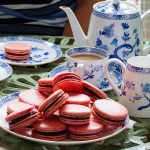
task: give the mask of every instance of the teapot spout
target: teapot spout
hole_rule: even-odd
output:
[[[64,6],[60,6],[59,8],[63,10],[66,14],[69,20],[73,34],[75,41],[75,45],[78,46],[87,46],[87,37],[84,33],[77,19],[72,10],[68,7]]]

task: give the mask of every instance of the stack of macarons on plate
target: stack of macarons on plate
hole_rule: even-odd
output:
[[[31,130],[31,138],[40,140],[49,141],[62,141],[62,145],[64,141],[75,143],[75,141],[83,141],[83,143],[86,141],[91,142],[97,140],[104,139],[107,137],[114,135],[117,130],[125,127],[127,123],[128,119],[128,112],[126,108],[122,105],[115,101],[108,98],[106,94],[91,84],[85,81],[82,81],[80,77],[74,73],[68,72],[66,73],[62,73],[58,75],[53,78],[43,78],[38,81],[38,89],[30,89],[21,91],[16,99],[11,101],[7,106],[7,114],[5,119],[9,126],[9,130],[18,133],[17,129],[18,130],[26,131],[27,128]],[[110,132],[110,128],[112,129]]]
[[[32,48],[29,44],[19,41],[12,41],[14,42],[9,42],[5,43],[4,48],[4,56],[8,58],[8,59],[15,60],[25,60],[29,58],[30,57],[30,53]]]

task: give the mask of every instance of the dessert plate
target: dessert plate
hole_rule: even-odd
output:
[[[2,81],[6,79],[12,75],[13,71],[12,67],[9,65],[5,63],[0,61],[0,81]]]
[[[121,85],[122,81],[122,73],[121,69],[119,69],[118,65],[115,69],[114,63],[112,68],[112,66],[110,66],[109,72],[110,70],[110,75],[112,78],[114,82],[115,80],[116,85],[119,85],[117,86]],[[56,67],[52,70],[51,71],[48,76],[51,77],[53,77],[58,74],[64,72],[69,72],[69,69],[65,63],[61,65]],[[112,90],[112,87],[109,82],[106,78],[103,78],[99,88],[103,91],[107,91]]]
[[[0,127],[7,132],[9,132],[9,133],[22,138],[25,139],[36,142],[45,144],[58,145],[71,145],[84,144],[96,142],[105,140],[118,134],[124,130],[127,126],[129,122],[129,118],[127,117],[124,125],[123,126],[119,126],[113,127],[115,126],[109,126],[105,127],[103,131],[102,132],[102,136],[99,138],[91,140],[81,141],[77,141],[68,139],[61,141],[53,141],[43,140],[35,138],[32,137],[32,128],[26,128],[18,129],[14,131],[9,130],[9,128],[8,124],[5,120],[5,118],[7,114],[7,105],[11,102],[18,98],[19,92],[17,92],[12,94],[11,94],[5,97],[0,100]]]
[[[35,66],[44,64],[52,62],[56,60],[61,57],[62,53],[61,49],[56,45],[52,43],[50,43],[46,41],[34,38],[22,37],[7,37],[5,38],[0,38],[0,61],[2,61],[12,65],[27,66]],[[5,57],[4,54],[4,44],[7,42],[11,42],[14,41],[21,41],[28,44],[32,46],[31,55],[30,53],[30,58],[26,60],[21,61],[11,60]]]

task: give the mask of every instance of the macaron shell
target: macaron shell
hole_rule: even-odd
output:
[[[58,90],[48,97],[39,108],[40,113],[41,112],[43,111],[44,115],[44,117],[48,118],[49,117],[54,113],[62,106],[66,103],[66,99],[68,98],[68,94],[63,92],[61,89],[59,90]]]
[[[69,93],[69,97],[67,99],[66,104],[77,104],[82,105],[89,106],[91,100],[90,97],[84,94],[76,93]]]
[[[50,87],[50,86],[44,86],[45,85],[41,86],[41,85],[38,85],[38,90],[44,94],[46,93],[49,93],[50,94],[50,93],[53,93],[53,86]],[[44,93],[43,92],[44,92]]]
[[[59,111],[60,115],[73,116],[81,116],[79,117],[85,116],[89,116],[91,113],[91,109],[83,105],[71,104],[67,104],[65,105],[59,109]]]
[[[25,109],[29,107],[30,105],[26,103],[20,102],[19,101],[18,97],[16,100],[14,100],[10,103],[9,104],[7,107],[7,112],[8,114],[19,110],[21,109]]]
[[[37,108],[44,102],[47,97],[47,96],[43,94],[37,90],[33,89],[28,89],[30,90],[25,90],[20,92],[19,97],[19,101],[32,105],[33,105]]]
[[[6,57],[13,60],[25,60],[29,58],[31,56],[29,54],[21,56],[20,56],[13,54],[9,54],[5,52],[4,55]]]
[[[29,53],[30,52],[32,48],[29,44],[19,41],[15,41],[13,42],[8,42],[4,44],[4,50],[8,52],[14,52],[12,53],[22,54]]]
[[[47,105],[54,102],[56,98],[64,93],[61,89],[60,89],[56,91],[52,94],[46,99],[45,100],[40,106],[38,109],[41,113],[45,108],[46,106],[47,108]]]
[[[82,79],[83,89],[83,93],[84,93],[90,96],[92,99],[94,101],[98,99],[107,99],[108,98],[106,94],[101,90],[97,88],[97,87],[86,81],[83,81]]]
[[[37,121],[40,117],[41,116],[37,114],[33,116],[26,119],[21,122],[17,123],[19,124],[15,124],[11,126],[10,125],[10,130],[12,130],[20,128],[29,126],[33,125],[33,123]]]
[[[60,100],[61,101],[59,101],[54,105],[50,108],[52,109],[50,109],[46,112],[44,113],[46,114],[44,114],[46,118],[47,118],[53,114],[61,107],[66,103],[66,100],[68,96],[67,92]]]
[[[53,91],[53,83],[52,85],[53,78],[41,78],[43,79],[39,79],[38,82],[38,90],[44,92],[48,92],[52,93]]]
[[[52,85],[53,80],[54,79],[50,77],[48,78],[42,78],[38,80],[38,84],[43,85]]]
[[[61,122],[58,118],[51,118],[53,119],[44,120],[40,120],[35,123],[33,127],[33,131],[32,133],[33,137],[34,137],[45,140],[57,140],[55,141],[63,140],[67,137],[67,133],[66,133],[59,135],[57,133],[58,132],[64,131],[66,129],[66,125]],[[54,133],[53,137],[52,135],[43,135],[39,133],[38,132],[49,133],[50,132]],[[39,131],[37,132],[35,131]],[[56,135],[55,133],[56,132]]]
[[[100,132],[104,129],[104,125],[100,123],[96,120],[94,119],[90,119],[90,120],[89,124],[79,126],[69,125],[67,126],[67,130],[72,133],[83,135],[88,134],[95,134]]]
[[[70,138],[71,139],[79,141],[91,140],[99,138],[103,136],[103,134],[101,133],[99,133],[91,135],[83,135],[85,136],[78,135],[74,135],[69,133],[69,135],[68,135]]]
[[[80,125],[87,124],[89,123],[91,111],[90,108],[87,107],[83,105],[71,104],[67,104],[63,106],[59,109],[60,119],[63,123],[74,125]]]
[[[114,126],[121,126],[125,124],[125,119],[121,121],[115,120],[117,121],[105,118],[100,117],[102,116],[98,116],[98,114],[93,111],[92,110],[92,115],[93,115],[95,119],[98,119],[96,120],[103,124],[107,126],[111,125],[109,126],[113,125]]]
[[[96,112],[102,116],[112,119],[117,120],[121,120],[125,119],[125,118],[128,114],[128,110],[122,105],[117,102],[114,102],[116,101],[109,99],[111,100],[98,100],[94,102],[94,104],[93,108]]]
[[[59,119],[60,118],[55,117],[57,118],[47,119],[42,119],[36,122],[33,126],[34,129],[38,131],[44,132],[48,132],[53,131],[51,132],[56,131],[61,131],[66,129],[66,125],[62,123]]]
[[[69,125],[67,128],[67,129],[69,132],[69,137],[74,140],[90,140],[94,139],[99,138],[103,135],[102,132],[104,128],[105,127],[94,119],[90,119],[90,120],[89,124],[77,126]]]
[[[57,141],[62,141],[66,139],[67,137],[67,133],[63,135],[55,136],[47,136],[41,135],[33,131],[32,132],[32,136],[36,138],[44,140]]]
[[[82,93],[83,89],[82,83],[79,81],[68,79],[64,79],[66,80],[63,80],[59,82],[58,82],[54,85],[53,90],[55,91],[59,89],[61,89],[65,92],[70,93]]]
[[[32,111],[33,110],[38,111],[34,109],[34,106],[30,105],[28,107],[21,109],[20,109],[17,111],[13,112],[6,116],[5,120],[7,121],[7,122],[17,118],[26,114]]]
[[[54,84],[62,80],[67,79],[72,79],[80,81],[82,79],[76,74],[71,72],[68,72],[64,73],[60,73],[56,76],[54,77],[53,81],[53,85],[56,85]]]

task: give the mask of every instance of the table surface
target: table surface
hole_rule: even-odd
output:
[[[136,122],[133,126],[132,128],[128,128],[118,135],[106,140],[102,143],[95,143],[83,145],[69,146],[68,147],[64,146],[59,147],[59,146],[44,145],[26,140],[12,135],[0,129],[0,150],[28,150],[56,150],[62,149],[77,150],[83,149],[90,150],[96,150],[100,149],[105,150],[117,150],[121,149],[134,150],[141,150],[150,149],[150,140],[149,135],[150,123],[150,119],[129,118]],[[25,89],[32,88],[37,86],[37,80],[47,75],[50,71],[51,70],[59,64],[64,63],[65,60],[64,53],[68,48],[73,47],[74,42],[73,38],[60,36],[61,37],[47,36],[33,36],[31,37],[40,38],[56,44],[62,49],[63,53],[62,57],[58,60],[52,63],[40,66],[34,67],[26,67],[12,66],[14,70],[14,72],[12,76],[6,80],[1,82],[0,83],[0,98],[14,92],[19,91]],[[117,100],[115,94],[113,90],[106,92],[111,99]],[[145,42],[144,44],[149,44],[149,42]]]

